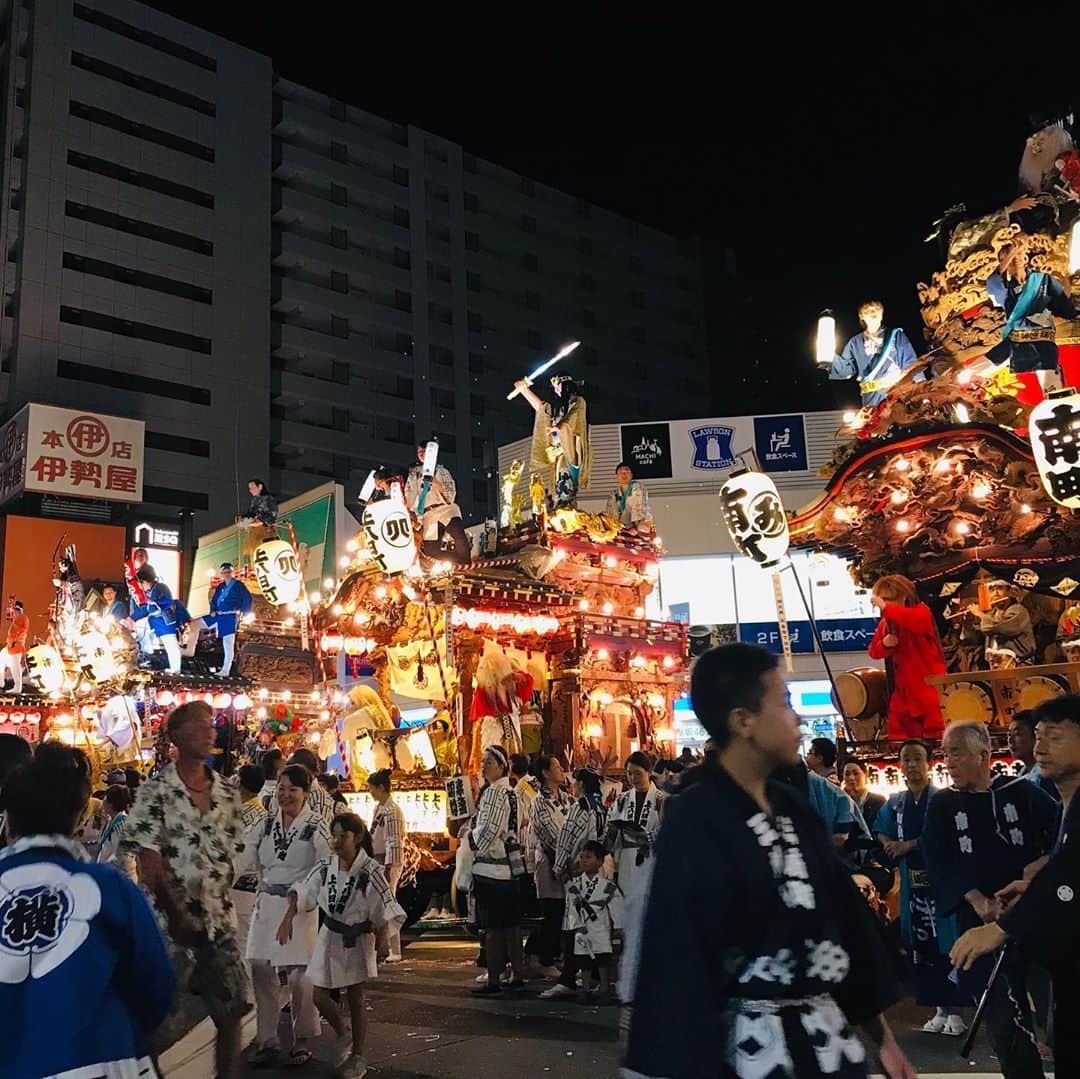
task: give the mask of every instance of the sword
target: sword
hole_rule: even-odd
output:
[[[969,1028],[965,1039],[960,1049],[960,1055],[965,1058],[969,1058],[977,1034],[985,1013],[989,997],[1000,974],[1002,966],[1009,948],[1010,942],[1006,941],[999,952]]]
[[[426,444],[422,471],[423,481],[416,509],[417,514],[423,516],[427,497],[430,490],[431,482],[435,474],[439,447],[437,441],[431,440]]]
[[[539,376],[556,363],[570,354],[579,347],[581,341],[573,341],[563,347],[555,355],[538,366],[523,380],[531,386]],[[521,392],[519,387],[515,387],[505,398],[510,401]]]

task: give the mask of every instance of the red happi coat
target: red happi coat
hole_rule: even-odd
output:
[[[937,688],[926,684],[925,677],[946,674],[946,665],[931,611],[925,603],[909,607],[896,604],[887,604],[867,651],[872,659],[886,659],[891,675],[892,689],[888,710],[888,736],[890,740],[940,737],[943,730],[943,721]],[[897,645],[891,648],[884,646],[884,638],[891,634],[897,638]]]

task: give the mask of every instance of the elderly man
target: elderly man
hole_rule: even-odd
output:
[[[1052,848],[1059,809],[1050,797],[1023,777],[990,777],[991,742],[986,726],[976,721],[949,724],[943,739],[944,758],[955,786],[936,795],[927,807],[922,842],[944,945],[951,945],[941,918],[953,915],[959,932],[997,920],[1003,910],[997,892],[1020,878]],[[1028,1079],[1043,1076],[1024,979],[1024,958],[1017,949],[1009,956],[989,998],[986,1011],[986,1026],[1005,1079]],[[957,977],[961,993],[975,1003],[986,985],[992,964],[988,958]]]
[[[959,969],[969,969],[982,956],[997,949],[1008,940],[1016,940],[1051,971],[1054,993],[1054,1051],[1056,1074],[1063,1076],[1080,1075],[1080,1031],[1075,1022],[1079,1006],[1077,972],[1080,956],[1080,908],[1075,895],[1080,882],[1080,828],[1076,823],[1077,791],[1080,787],[1080,696],[1074,695],[1046,702],[1036,710],[1036,758],[1044,775],[1054,781],[1063,801],[1063,815],[1056,842],[1048,862],[1000,890],[996,896],[1004,912],[996,921],[966,932],[953,947],[951,957]]]

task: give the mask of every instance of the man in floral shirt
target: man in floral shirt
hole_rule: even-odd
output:
[[[177,758],[141,789],[126,826],[124,843],[138,855],[139,876],[167,927],[182,985],[175,1013],[158,1034],[156,1048],[159,1052],[191,1025],[192,993],[197,993],[217,1028],[216,1059],[218,1077],[230,1077],[239,1054],[240,1019],[251,1007],[248,980],[237,936],[231,892],[234,858],[243,848],[244,827],[237,793],[203,763],[214,747],[213,710],[201,700],[176,708],[167,721],[168,737],[177,748]]]

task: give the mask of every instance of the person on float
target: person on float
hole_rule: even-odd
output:
[[[57,563],[58,575],[52,582],[58,591],[59,623],[64,638],[73,638],[77,631],[79,617],[85,606],[85,586],[75,560],[74,549],[69,547],[64,555]]]
[[[1004,310],[1006,320],[1001,332],[1001,341],[986,353],[986,358],[996,366],[1007,364],[1013,374],[1034,372],[1044,392],[1060,388],[1062,380],[1055,334],[1055,318],[1072,319],[1077,318],[1077,311],[1064,285],[1050,273],[1029,269],[1029,237],[1020,232],[1000,251],[998,269],[986,280],[986,289],[992,304]]]
[[[652,854],[667,798],[652,782],[652,759],[639,750],[627,758],[625,771],[630,788],[619,796],[608,813],[604,846],[615,856],[617,869],[616,877],[622,897],[621,910],[616,907],[624,935],[617,990],[621,1004],[628,1006],[632,1004],[637,971],[641,924],[654,866]]]
[[[278,519],[278,504],[276,499],[268,490],[264,481],[257,478],[250,479],[247,485],[251,500],[248,508],[240,521],[242,527],[252,527],[256,524],[260,524],[266,529],[273,529]]]
[[[907,789],[891,796],[877,813],[873,828],[887,855],[899,866],[901,935],[914,975],[916,1004],[935,1007],[935,1012],[922,1027],[924,1032],[958,1036],[966,1033],[966,1026],[958,1009],[966,1003],[948,978],[950,968],[939,944],[942,934],[920,842],[927,808],[936,791],[930,780],[930,757],[928,744],[918,739],[909,739],[900,746],[899,761]]]
[[[320,925],[317,943],[306,973],[314,988],[314,1003],[343,1044],[335,1062],[343,1079],[362,1079],[368,1069],[363,1057],[367,1026],[365,984],[378,976],[374,934],[383,928],[400,928],[406,917],[372,852],[372,837],[361,818],[350,812],[341,812],[334,818],[331,835],[332,857],[319,861],[304,879],[290,889],[288,908],[277,933],[279,944],[290,942],[297,913],[317,911]],[[347,1037],[341,1009],[331,996],[331,991],[344,991],[351,1021],[351,1036]]]
[[[605,512],[619,519],[620,523],[629,528],[650,533],[654,531],[654,523],[645,488],[634,478],[631,466],[623,460],[615,469],[616,486],[613,492],[609,495]]]
[[[959,970],[967,971],[982,957],[1012,941],[1050,971],[1053,989],[1055,1074],[1062,1077],[1080,1075],[1080,1028],[1077,1024],[1080,957],[1080,902],[1076,899],[1080,874],[1080,821],[1076,818],[1080,801],[1075,796],[1080,784],[1080,696],[1072,695],[1045,702],[1035,710],[1037,738],[1036,760],[1044,777],[1053,781],[1061,795],[1063,809],[1056,837],[1049,859],[998,891],[995,896],[1001,911],[996,920],[969,930],[954,943],[949,957]]]
[[[902,328],[896,327],[889,329],[884,326],[884,306],[879,300],[868,300],[859,307],[858,316],[863,331],[849,339],[841,353],[834,356],[829,369],[829,379],[834,380],[858,379],[863,407],[876,406],[884,400],[889,389],[899,381],[906,370],[917,362],[915,350]]]
[[[476,685],[470,706],[469,719],[473,735],[471,758],[473,772],[478,771],[483,751],[494,744],[502,747],[508,756],[522,751],[520,716],[522,707],[530,701],[534,688],[534,681],[531,675],[517,669],[510,659],[494,646],[483,654],[476,669]]]
[[[989,583],[990,608],[985,612],[972,604],[964,614],[967,621],[963,626],[961,637],[983,643],[984,660],[989,666],[991,652],[1003,653],[1013,665],[1029,665],[1035,662],[1035,637],[1030,613],[1020,600],[1019,593],[1005,581],[997,580]]]
[[[223,676],[231,676],[235,652],[235,638],[241,618],[252,610],[253,598],[243,582],[235,577],[232,563],[224,562],[219,566],[222,580],[215,588],[210,601],[210,614],[197,621],[205,627],[216,630],[223,647],[223,662],[219,672]],[[197,625],[193,625],[188,632],[197,635]]]
[[[870,601],[881,613],[881,618],[867,651],[872,659],[885,659],[893,688],[889,699],[887,727],[889,740],[900,741],[910,738],[937,738],[944,729],[939,696],[935,687],[927,685],[925,680],[928,675],[945,675],[946,666],[933,615],[928,606],[920,600],[912,581],[899,574],[883,576],[874,585]]]
[[[252,1064],[259,1066],[271,1064],[279,1055],[278,1030],[280,1016],[279,971],[286,971],[290,993],[293,1045],[289,1060],[296,1065],[307,1063],[312,1057],[310,1042],[319,1035],[320,1027],[306,970],[314,951],[318,932],[318,919],[313,910],[297,916],[290,937],[282,943],[277,934],[290,905],[289,891],[306,878],[317,862],[330,856],[329,835],[323,822],[312,811],[306,802],[314,781],[310,772],[301,765],[287,765],[279,778],[276,790],[277,812],[268,815],[253,854],[253,865],[258,878],[257,901],[251,920],[245,956],[250,963],[257,1010],[257,1031]]]
[[[405,501],[410,511],[420,518],[422,539],[421,549],[424,554],[436,560],[447,560],[466,566],[471,562],[471,543],[465,531],[460,508],[456,503],[456,484],[450,471],[441,463],[436,466],[435,474],[430,480],[422,512],[419,507],[425,481],[423,471],[427,443],[418,443],[416,449],[418,463],[409,469],[404,484]],[[451,546],[444,552],[443,542],[448,537]]]
[[[21,601],[14,600],[9,611],[10,624],[7,632],[5,646],[0,652],[0,677],[10,676],[13,682],[11,693],[18,695],[22,693],[22,678],[30,626]]]
[[[163,581],[159,580],[154,570],[147,564],[137,571],[137,576],[146,588],[146,602],[135,607],[131,613],[134,620],[147,618],[149,628],[165,650],[168,660],[168,672],[174,674],[181,674],[182,654],[179,635],[183,628],[191,623],[192,617],[182,602],[173,598],[171,591]]]
[[[392,782],[390,768],[371,773],[368,780],[368,790],[376,804],[372,818],[371,835],[374,856],[382,866],[391,891],[394,895],[403,870],[407,827],[402,809],[391,797]],[[379,935],[378,943],[383,963],[398,963],[402,960],[401,949],[400,926],[386,925]]]
[[[556,508],[576,506],[579,490],[588,487],[592,457],[587,418],[587,406],[579,384],[569,375],[553,375],[550,380],[557,399],[554,405],[546,403],[531,388],[531,383],[525,378],[514,384],[535,412],[530,469],[543,475],[552,470],[554,477],[553,501]]]

